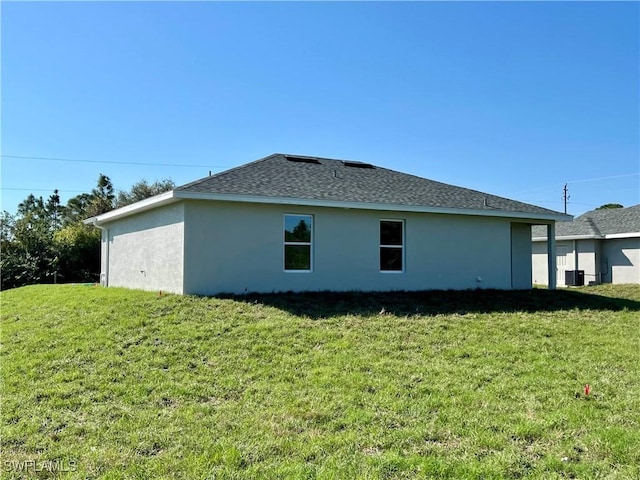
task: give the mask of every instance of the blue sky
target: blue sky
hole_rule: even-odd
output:
[[[30,192],[47,197],[56,187],[64,200],[94,187],[99,173],[108,175],[117,189],[127,189],[137,181],[169,178],[180,184],[278,152],[358,160],[448,183],[508,197],[562,211],[562,184],[569,182],[569,213],[576,215],[605,203],[616,202],[627,206],[640,203],[640,4],[636,2],[470,2],[279,2],[275,3],[171,2],[2,2],[2,178],[2,209],[12,212]],[[37,157],[84,161],[53,161]]]

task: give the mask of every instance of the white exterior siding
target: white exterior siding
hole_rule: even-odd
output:
[[[203,294],[286,291],[357,290],[367,291],[486,288],[512,289],[512,261],[510,252],[518,257],[517,265],[529,263],[530,253],[521,241],[512,244],[511,219],[398,212],[380,212],[365,210],[204,201],[184,202],[184,293]],[[283,234],[283,214],[313,214],[313,269],[311,273],[285,272],[283,266],[284,239]],[[379,265],[379,219],[405,220],[404,272],[380,272]],[[519,240],[523,231],[517,230]],[[524,285],[519,276],[518,285]]]
[[[113,222],[104,226],[102,248],[102,276],[108,278],[108,286],[126,287],[147,290],[161,290],[174,293],[183,293],[184,233],[184,205],[180,203],[148,211]]]

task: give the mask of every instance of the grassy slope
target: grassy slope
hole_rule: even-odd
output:
[[[374,295],[356,294],[283,295],[225,299],[185,297],[83,286],[35,286],[2,292],[2,410],[1,415],[2,461],[75,462],[77,470],[66,475],[70,478],[475,478],[551,478],[640,478],[640,287],[591,287],[573,291],[485,292]],[[592,384],[593,393],[587,398],[581,392],[584,383]],[[19,478],[3,463],[3,478]],[[49,475],[31,470],[27,477]]]

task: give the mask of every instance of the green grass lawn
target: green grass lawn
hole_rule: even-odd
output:
[[[186,479],[255,478],[373,478],[640,478],[640,286],[604,286],[554,291],[501,292],[491,291],[361,294],[258,295],[230,298],[204,298],[72,285],[27,287],[1,292],[1,428],[2,478],[182,478]],[[583,388],[588,382],[593,390],[585,397]]]

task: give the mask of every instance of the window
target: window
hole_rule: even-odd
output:
[[[312,248],[313,217],[310,215],[290,215],[288,214],[284,216],[284,271],[304,271],[309,272],[312,268]]]
[[[390,271],[393,272],[403,272],[403,266],[404,232],[404,222],[401,220],[380,220],[380,270],[384,272]]]

